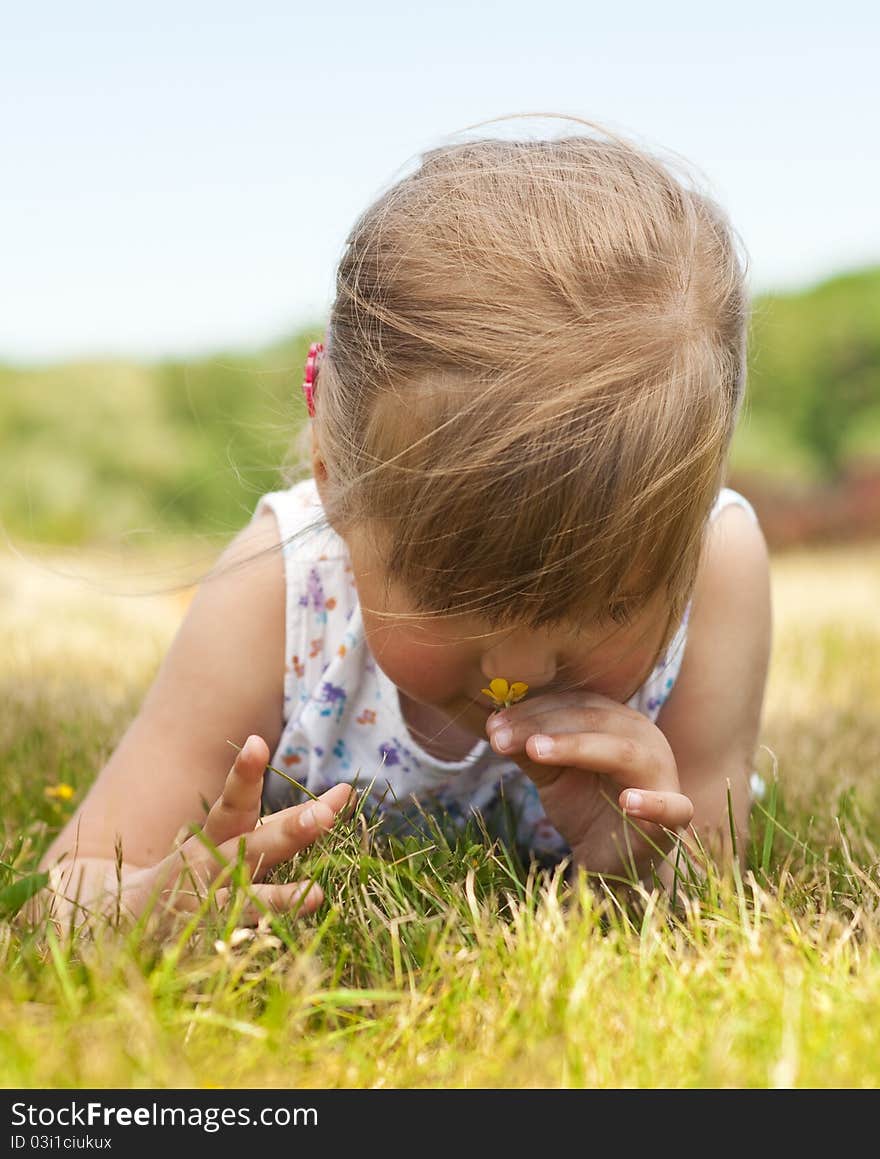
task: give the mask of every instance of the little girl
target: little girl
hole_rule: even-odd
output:
[[[768,554],[753,508],[723,481],[745,387],[748,298],[730,224],[714,200],[689,188],[652,155],[584,120],[601,134],[532,141],[479,140],[437,148],[363,213],[347,238],[324,342],[314,344],[305,370],[312,472],[263,497],[194,600],[144,703],[79,809],[45,856],[58,903],[100,910],[111,895],[137,914],[155,894],[169,907],[186,908],[221,869],[210,843],[231,860],[243,838],[259,904],[308,913],[323,900],[318,886],[265,884],[267,871],[311,842],[355,801],[351,782],[372,795],[386,825],[402,832],[430,809],[461,825],[478,812],[491,831],[544,863],[565,858],[591,872],[668,876],[664,858],[678,830],[723,855],[731,850],[729,800],[741,839],[748,825],[749,777],[760,728],[771,635]],[[174,841],[183,827],[196,825],[209,840]],[[229,741],[242,748],[229,769]]]

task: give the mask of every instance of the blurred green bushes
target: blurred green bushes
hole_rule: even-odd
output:
[[[281,465],[290,459],[293,436],[306,417],[300,386],[308,345],[316,337],[303,335],[254,355],[226,354],[186,362],[167,361],[146,365],[118,362],[77,363],[30,369],[0,368],[0,517],[7,536],[14,540],[75,545],[141,540],[152,545],[194,531],[223,540],[247,522],[260,494],[282,485]]]
[[[738,443],[739,463],[771,475],[797,462],[801,472],[819,481],[832,482],[840,477],[848,460],[880,458],[880,267],[840,275],[800,293],[757,297],[754,303],[749,342],[748,414]]]
[[[7,536],[15,541],[81,545],[141,539],[149,544],[192,531],[224,541],[248,520],[259,495],[282,485],[281,470],[306,413],[299,387],[309,343],[322,335],[315,328],[257,353],[227,353],[189,361],[76,363],[38,368],[0,367],[0,520]],[[811,482],[836,479],[853,458],[880,460],[880,267],[839,276],[800,293],[758,296],[753,303],[747,399],[732,451],[732,470]]]

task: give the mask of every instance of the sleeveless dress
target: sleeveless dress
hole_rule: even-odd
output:
[[[285,658],[282,735],[270,764],[318,795],[339,781],[356,781],[361,792],[369,790],[386,831],[426,834],[425,814],[441,818],[444,827],[461,828],[478,813],[490,834],[516,846],[522,856],[551,864],[569,853],[568,845],[546,819],[535,786],[512,761],[493,752],[487,739],[476,739],[470,752],[461,760],[446,761],[424,750],[409,733],[395,686],[375,662],[366,643],[357,591],[345,543],[327,524],[313,477],[285,489],[264,494],[255,507],[254,518],[266,508],[274,512],[281,533],[286,587]],[[654,721],[675,684],[686,645],[689,603],[676,634],[647,681],[627,703]],[[269,769],[264,779],[263,808],[270,813],[305,799],[288,780]],[[753,506],[734,489],[722,488],[711,511],[712,520],[729,504],[739,504],[758,522]]]

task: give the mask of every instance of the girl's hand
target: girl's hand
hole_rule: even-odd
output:
[[[158,864],[126,874],[123,881],[122,906],[137,916],[153,902],[160,913],[170,915],[194,911],[202,902],[209,887],[227,864],[236,865],[240,843],[244,841],[244,857],[252,882],[260,882],[269,870],[292,857],[333,826],[335,819],[354,803],[355,792],[349,784],[337,784],[318,798],[280,811],[260,822],[261,790],[269,755],[268,745],[260,736],[251,735],[236,756],[220,796],[211,809],[200,832],[220,853],[222,862],[198,835],[192,835]],[[268,910],[278,913],[293,910],[299,915],[313,912],[323,900],[323,890],[315,883],[301,882],[285,884],[251,884],[250,890]],[[256,924],[262,915],[260,906],[250,901],[242,916],[242,924]],[[230,890],[222,886],[214,893],[219,905],[225,904]]]
[[[564,693],[538,694],[489,717],[486,728],[493,750],[512,759],[536,785],[548,820],[569,843],[575,864],[599,873],[628,873],[634,867],[641,877],[661,856],[673,843],[668,833],[689,825],[694,811],[692,801],[681,793],[675,756],[662,731],[642,713],[594,692],[575,691]],[[640,824],[627,824],[619,811]]]

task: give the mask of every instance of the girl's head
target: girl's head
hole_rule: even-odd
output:
[[[458,616],[493,630],[519,628],[551,634],[564,626],[627,624],[649,608],[669,611],[656,651],[660,656],[674,633],[693,590],[710,509],[724,480],[728,452],[743,397],[748,300],[733,230],[716,202],[684,185],[656,157],[589,122],[600,134],[527,141],[483,139],[436,148],[362,214],[346,241],[320,365],[312,427],[316,468],[328,521],[383,577],[383,615],[425,616],[430,623]]]

